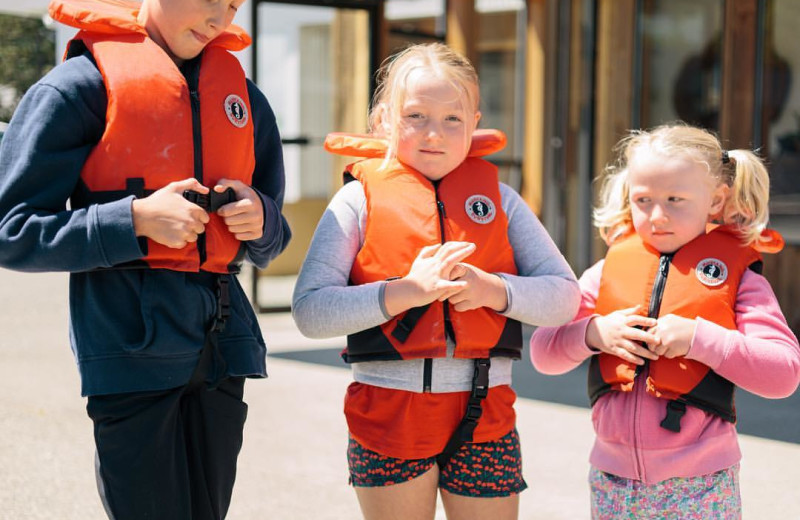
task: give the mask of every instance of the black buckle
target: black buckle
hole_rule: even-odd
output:
[[[473,421],[477,422],[482,415],[483,410],[480,404],[468,404],[464,418],[469,421]]]
[[[208,194],[203,194],[193,190],[184,190],[183,197],[189,201],[199,206],[209,213],[213,213],[223,206],[237,200],[235,192],[232,188],[228,187],[221,193],[211,189]]]
[[[230,301],[229,280],[227,276],[219,276],[217,279],[216,298],[217,307],[212,329],[213,332],[223,332],[228,318],[229,318],[231,313],[230,308]]]
[[[481,358],[479,359],[475,359],[475,366],[473,375],[472,396],[482,399],[488,395],[489,381],[489,371],[491,363],[490,358]]]
[[[686,412],[686,404],[676,400],[672,400],[667,403],[666,408],[667,412],[665,417],[660,424],[660,426],[670,431],[676,432],[676,433],[681,431],[681,427],[680,423],[682,418]]]

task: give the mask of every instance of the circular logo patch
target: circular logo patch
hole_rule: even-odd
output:
[[[697,277],[700,282],[708,286],[717,286],[721,284],[727,279],[728,273],[727,267],[721,260],[713,258],[707,258],[700,261],[697,265],[695,271]]]
[[[246,106],[242,98],[232,93],[231,95],[227,96],[224,102],[224,108],[229,121],[238,128],[242,128],[248,123],[248,114]]]
[[[487,224],[494,220],[496,213],[495,206],[491,199],[483,195],[478,194],[469,197],[466,201],[465,206],[466,212],[470,219],[479,224]]]

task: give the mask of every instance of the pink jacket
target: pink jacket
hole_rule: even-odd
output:
[[[596,437],[589,462],[601,471],[651,484],[673,477],[699,476],[727,468],[737,463],[741,458],[735,425],[689,406],[677,434],[659,426],[665,414],[665,401],[646,394],[643,384],[637,384],[632,392],[610,392],[601,397],[592,409],[592,419]],[[702,362],[739,387],[766,398],[783,398],[792,394],[800,382],[800,347],[797,339],[787,325],[770,285],[763,276],[747,270],[742,278],[738,291],[735,311],[738,330],[729,330],[700,318],[687,357]],[[577,317],[570,323],[560,327],[539,327],[531,337],[531,359],[536,369],[545,374],[562,374],[573,369],[594,354],[585,343],[585,331],[594,311],[604,260],[585,271],[579,281],[582,293],[581,305]]]

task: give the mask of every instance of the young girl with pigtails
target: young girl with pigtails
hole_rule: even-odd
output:
[[[442,44],[412,46],[394,57],[383,69],[371,116],[372,135],[330,134],[325,146],[330,152],[361,158],[345,170],[346,183],[331,201],[318,226],[296,285],[292,311],[299,330],[309,337],[348,336],[343,358],[352,366],[354,378],[345,398],[345,413],[349,429],[348,459],[350,474],[365,519],[434,519],[439,489],[448,519],[489,518],[516,519],[519,493],[525,488],[514,408],[515,394],[511,388],[511,361],[520,357],[522,345],[520,322],[556,326],[570,321],[578,306],[579,291],[573,273],[537,219],[515,191],[498,181],[498,168],[480,157],[502,149],[506,138],[501,132],[475,130],[480,118],[478,77],[468,61]]]
[[[784,246],[780,235],[768,229],[769,176],[761,160],[749,150],[723,150],[718,139],[706,130],[672,123],[647,131],[634,131],[619,144],[619,162],[606,175],[594,221],[609,246],[606,257],[586,271],[581,278],[582,302],[576,318],[568,325],[538,328],[531,338],[531,358],[536,369],[547,374],[565,373],[590,358],[588,382],[596,439],[589,459],[592,519],[642,518],[731,519],[742,517],[738,478],[741,454],[737,440],[734,390],[737,386],[768,399],[791,396],[800,381],[800,348],[780,309],[769,283],[760,273],[762,253],[776,253]]]

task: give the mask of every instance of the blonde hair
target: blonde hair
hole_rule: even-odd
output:
[[[737,227],[745,244],[750,244],[757,240],[769,221],[769,176],[762,160],[751,151],[741,149],[724,151],[717,136],[705,130],[680,123],[674,123],[657,127],[647,131],[638,130],[632,131],[616,145],[617,162],[606,169],[600,189],[598,206],[594,210],[594,223],[608,244],[623,234],[633,229],[630,204],[627,166],[634,154],[645,149],[662,157],[676,157],[688,159],[705,166],[711,179],[718,185],[723,183],[731,188],[718,219],[721,224],[731,224]]]
[[[387,160],[395,157],[398,144],[398,129],[401,119],[401,110],[405,101],[410,74],[418,70],[429,70],[433,76],[447,80],[456,90],[461,92],[462,103],[466,102],[465,106],[477,112],[479,104],[479,82],[477,74],[469,60],[441,43],[412,45],[385,60],[377,74],[378,83],[369,116],[370,134],[388,137],[389,142],[386,155]]]

